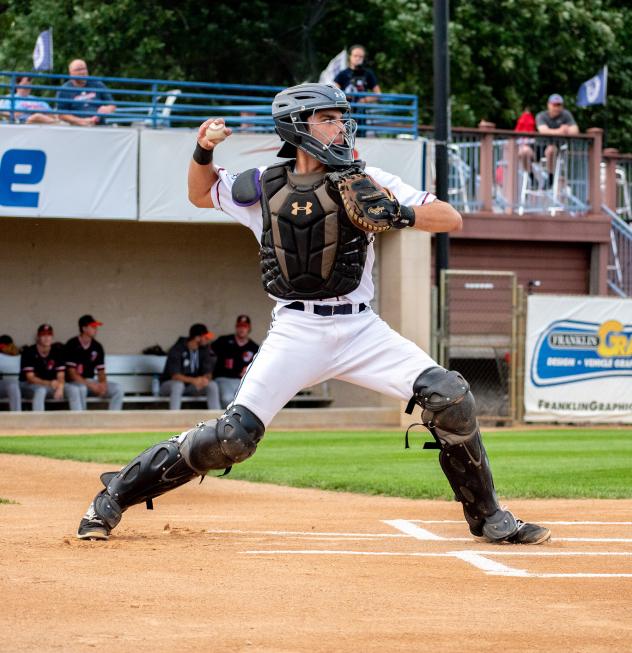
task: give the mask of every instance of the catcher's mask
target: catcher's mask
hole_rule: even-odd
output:
[[[335,86],[328,84],[304,83],[284,90],[275,96],[272,105],[272,116],[274,120],[276,132],[285,143],[277,154],[281,158],[291,158],[295,156],[297,147],[304,151],[326,165],[332,167],[347,167],[355,161],[353,152],[357,125],[350,115],[350,106],[343,92]],[[334,142],[334,137],[326,144],[312,134],[307,119],[316,112],[323,109],[336,109],[342,112],[343,142],[339,144]]]

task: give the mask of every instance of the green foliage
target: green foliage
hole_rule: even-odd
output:
[[[415,498],[452,498],[452,493],[438,464],[436,451],[421,451],[416,437],[411,450],[404,450],[400,432],[331,432],[267,432],[254,457],[235,467],[226,481],[237,479],[291,486]],[[571,430],[544,429],[524,432],[510,430],[486,434],[485,440],[497,487],[502,497],[631,498],[630,471],[632,464],[632,431],[583,429]],[[28,437],[0,437],[0,453],[40,455],[55,458],[100,462],[115,469],[126,463],[141,451],[168,435],[158,433]]]
[[[287,85],[315,78],[337,52],[355,43],[365,44],[383,90],[418,94],[423,122],[432,123],[433,43],[432,0],[349,0],[345,3],[321,0],[284,4],[263,0],[206,3],[160,0],[147,4],[132,0],[6,0],[0,4],[0,32],[3,36],[0,63],[2,69],[30,69],[33,45],[40,30],[53,26],[55,37],[55,72],[65,72],[67,63],[76,56],[86,59],[93,75],[182,79],[213,82]],[[526,104],[536,111],[544,108],[547,96],[554,91],[563,94],[582,129],[608,123],[608,144],[632,152],[632,6],[617,0],[452,0],[450,32],[452,109],[453,125],[474,126],[483,118],[510,129]],[[594,75],[605,62],[610,68],[608,107],[576,109],[573,102],[580,84]]]

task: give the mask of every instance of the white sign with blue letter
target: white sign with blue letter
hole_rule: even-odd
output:
[[[32,125],[1,125],[0,130],[0,216],[33,217],[137,219],[137,130],[121,129],[54,126],[49,128]]]
[[[234,222],[232,218],[218,210],[197,208],[189,202],[187,188],[187,173],[196,139],[196,130],[157,130],[145,129],[140,134],[140,169],[139,220],[155,221]],[[368,165],[382,167],[416,188],[420,188],[420,175],[423,145],[421,140],[378,139],[358,138],[355,143],[360,156]],[[282,161],[275,156],[282,144],[276,135],[232,135],[227,143],[219,145],[213,162],[235,174],[261,165],[273,165]]]
[[[525,421],[594,422],[621,422],[632,423],[632,299],[609,298],[605,297],[531,295],[528,300],[525,394]]]

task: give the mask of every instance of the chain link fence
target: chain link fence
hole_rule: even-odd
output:
[[[460,372],[469,382],[477,404],[478,416],[509,423],[519,417],[518,382],[521,366],[519,343],[523,310],[522,292],[517,283],[516,273],[510,272],[492,272],[465,270],[443,270],[441,277],[440,302],[441,328],[436,334],[438,362],[445,367]]]

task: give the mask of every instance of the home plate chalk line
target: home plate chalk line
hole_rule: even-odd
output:
[[[315,555],[338,556],[383,556],[406,557],[449,558],[457,559],[478,569],[488,575],[527,578],[632,578],[632,573],[614,572],[607,573],[575,572],[554,573],[534,572],[502,563],[494,558],[502,557],[506,559],[515,556],[524,558],[585,557],[606,557],[618,559],[632,558],[632,551],[585,551],[548,550],[538,547],[498,547],[498,551],[469,549],[440,552],[426,552],[366,551],[326,549],[260,549],[244,551],[251,555]],[[448,524],[463,524],[458,520],[416,520],[394,519],[381,522],[399,532],[393,533],[360,533],[266,530],[208,529],[208,534],[239,534],[291,538],[309,541],[386,541],[391,538],[410,538],[425,542],[472,542],[471,538],[441,536],[423,526],[429,525]],[[631,521],[540,521],[544,524],[560,526],[603,525],[632,526]],[[621,538],[555,537],[554,541],[579,542],[632,543],[632,538]]]

